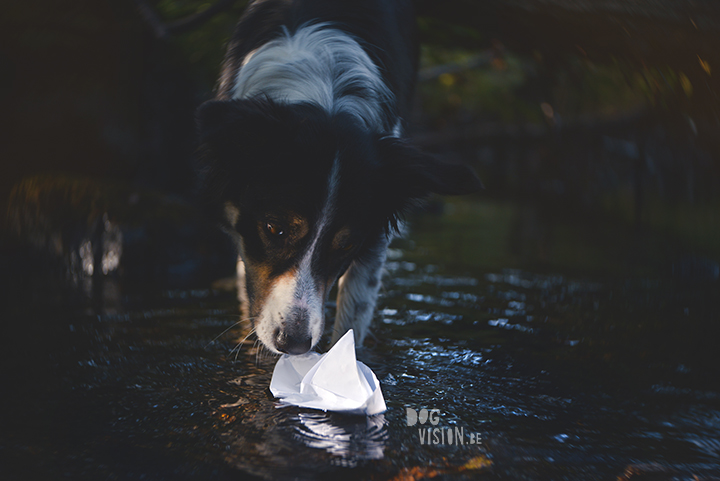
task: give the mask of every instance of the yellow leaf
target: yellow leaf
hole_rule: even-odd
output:
[[[446,87],[450,87],[454,85],[455,83],[455,78],[452,74],[448,73],[443,73],[438,78],[441,84]]]
[[[693,88],[692,84],[689,79],[685,74],[681,72],[679,77],[680,79],[680,83],[687,97],[691,97],[693,92]]]
[[[711,68],[710,64],[706,61],[704,61],[698,54],[698,58],[701,66],[705,72],[709,75],[711,75]]]
[[[489,467],[492,465],[492,461],[482,454],[471,459],[463,465],[462,469],[473,470],[481,469]]]

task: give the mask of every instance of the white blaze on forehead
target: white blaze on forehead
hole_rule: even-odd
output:
[[[337,156],[333,163],[328,180],[327,195],[308,248],[304,253],[295,272],[278,278],[266,300],[256,325],[257,335],[264,344],[274,350],[275,343],[274,337],[276,329],[282,329],[283,323],[293,309],[304,309],[308,315],[307,333],[312,337],[312,346],[318,342],[323,330],[324,284],[318,285],[312,271],[312,260],[316,252],[320,248],[319,241],[330,223],[335,210],[335,204],[340,177],[339,172],[339,163]]]
[[[339,168],[339,160],[337,155],[333,162],[328,180],[327,195],[318,219],[312,241],[300,263],[301,269],[305,264],[309,269],[311,261],[319,240],[331,222],[336,206],[337,191],[338,191],[340,179]]]

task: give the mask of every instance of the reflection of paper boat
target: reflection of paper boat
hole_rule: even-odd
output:
[[[384,412],[386,407],[378,379],[366,365],[356,360],[353,330],[349,330],[326,354],[310,353],[299,356],[283,355],[276,364],[271,382],[270,389],[274,396],[281,399],[281,406],[288,405],[354,414],[372,415]]]
[[[384,449],[388,434],[384,415],[357,417],[313,412],[315,413],[298,413],[299,424],[296,428],[297,438],[307,446],[318,449],[323,449],[329,453],[351,460],[370,459],[382,459],[384,455]]]

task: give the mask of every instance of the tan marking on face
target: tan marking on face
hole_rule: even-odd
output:
[[[277,353],[276,344],[276,333],[284,329],[284,325],[293,308],[297,303],[297,272],[293,270],[272,279],[266,295],[261,304],[253,306],[257,312],[254,324],[258,339],[270,350]]]
[[[263,308],[268,297],[276,285],[293,280],[297,274],[296,270],[292,269],[270,280],[271,267],[261,264],[252,264],[246,263],[245,267],[246,271],[246,283],[251,286],[253,296],[250,300],[250,315],[254,317],[258,315]]]
[[[304,217],[297,215],[293,215],[290,220],[291,232],[294,238],[298,239],[302,239],[308,234],[309,230],[309,226],[307,221]]]
[[[342,250],[347,249],[350,245],[351,233],[349,227],[344,227],[335,234],[332,241],[331,245],[333,249],[338,250]]]

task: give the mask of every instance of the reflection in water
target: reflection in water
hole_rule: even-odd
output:
[[[345,416],[326,413],[301,413],[297,415],[298,424],[296,428],[297,438],[306,445],[313,448],[323,449],[329,453],[349,460],[356,459],[382,459],[384,455],[384,450],[388,435],[385,418],[383,414],[372,416]]]
[[[118,269],[121,260],[123,247],[123,238],[121,228],[109,219],[108,214],[104,213],[102,217],[101,232],[93,238],[85,238],[80,241],[79,247],[69,246],[71,251],[63,255],[66,262],[67,276],[76,285],[82,284],[85,276],[91,277],[95,274],[109,275]],[[87,281],[91,284],[91,280]]]
[[[104,231],[102,235],[102,251],[101,266],[103,275],[107,275],[114,271],[119,267],[122,254],[123,240],[122,232],[119,226],[111,222],[108,218],[107,212],[103,216]]]
[[[15,261],[27,277],[35,279],[32,270],[42,271],[48,280],[57,283],[62,278],[78,291],[94,297],[102,293],[104,282],[119,278],[121,272],[123,281],[157,283],[165,285],[181,285],[186,282],[219,277],[230,271],[235,252],[227,236],[199,214],[198,210],[186,200],[124,184],[89,178],[36,176],[24,179],[16,184],[7,202],[8,240],[0,229],[0,248],[7,242],[10,249],[20,250],[28,260],[19,259]]]
[[[19,240],[29,243],[42,254],[47,254],[62,259],[65,269],[65,277],[75,285],[84,287],[86,291],[92,291],[92,276],[110,275],[119,268],[123,250],[123,236],[119,223],[108,213],[110,201],[104,197],[106,193],[99,183],[88,180],[39,178],[27,178],[16,185],[9,198],[8,218],[11,229]]]
[[[76,267],[72,265],[78,262],[71,262],[70,269],[72,273],[83,273],[89,276],[92,276],[94,272],[93,256],[92,249],[92,241],[85,239],[80,245],[79,249],[78,249],[80,261],[80,269],[74,268]],[[74,260],[78,258],[74,250],[71,254],[71,259]]]

